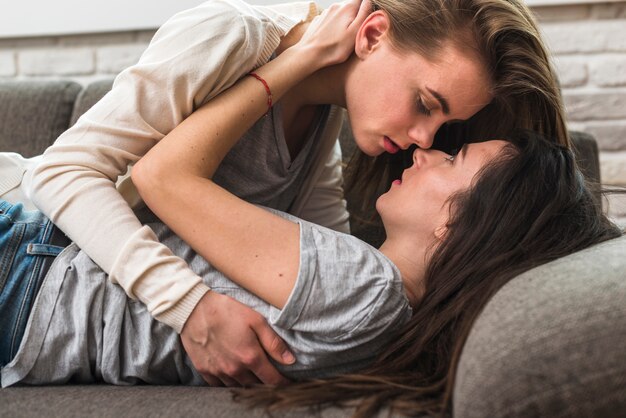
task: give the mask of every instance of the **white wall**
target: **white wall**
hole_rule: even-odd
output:
[[[2,0],[11,4],[2,5],[0,16],[0,38],[15,37],[28,37],[50,35],[64,35],[82,33],[93,33],[152,29],[158,27],[169,17],[179,11],[201,4],[204,0],[34,0],[26,1]],[[280,0],[247,0],[252,4],[270,4],[284,2]],[[322,0],[317,3],[325,7],[330,4],[333,0]]]

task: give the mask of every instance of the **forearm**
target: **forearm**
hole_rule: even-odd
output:
[[[226,154],[239,139],[267,110],[267,93],[263,84],[252,77],[246,77],[195,112],[155,146],[133,169],[133,179],[148,206],[199,253],[235,281],[275,306],[281,307],[288,297],[297,277],[299,262],[299,229],[297,225],[240,200],[212,183],[210,179]],[[275,59],[257,70],[257,74],[270,86],[274,100],[279,100],[290,89],[320,68],[344,61],[354,49],[354,33],[367,12],[366,6],[359,7],[359,1],[330,8],[328,12],[313,21],[298,44],[284,51]],[[354,20],[358,8],[360,18]]]
[[[242,201],[206,179],[211,177],[232,145],[261,117],[267,112],[267,93],[262,83],[251,77],[246,77],[197,111],[166,137],[134,167],[133,178],[144,200],[156,214],[197,251],[230,278],[276,306],[281,306],[286,302],[297,277],[299,254],[299,226]],[[287,50],[276,59],[256,71],[270,85],[274,99],[278,100],[287,90],[307,76],[312,66],[298,54]]]
[[[86,170],[77,170],[71,166],[56,167],[52,165],[40,171],[37,194],[37,204],[51,215],[54,222],[109,275],[112,282],[119,284],[129,296],[142,301],[153,316],[180,332],[195,303],[208,290],[197,276],[181,260],[174,257],[154,236],[148,228],[142,226],[131,209],[110,180]],[[67,181],[73,187],[63,187]],[[60,194],[56,188],[61,188],[65,191]]]
[[[283,219],[263,209],[241,200],[209,180],[193,176],[177,176],[172,185],[160,188],[155,194],[156,199],[165,196],[172,201],[166,205],[155,205],[155,213],[202,256],[230,279],[278,308],[282,308],[294,287],[298,273],[300,252],[298,224]]]
[[[137,168],[156,174],[169,175],[172,169],[183,170],[187,173],[204,178],[211,178],[226,154],[251,126],[268,111],[267,99],[268,95],[264,85],[258,80],[252,77],[244,77],[233,86],[194,112],[173,131],[160,141],[157,149],[153,149],[138,163],[133,172],[133,177],[138,175]],[[266,81],[271,90],[273,102],[277,102],[288,90],[311,73],[313,66],[304,58],[302,52],[296,53],[289,49],[278,57],[254,71]]]

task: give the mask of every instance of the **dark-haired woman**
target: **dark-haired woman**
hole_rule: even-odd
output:
[[[467,145],[455,156],[432,150],[415,150],[414,162],[379,200],[377,206],[389,236],[379,251],[350,236],[252,205],[232,196],[207,179],[202,184],[215,203],[204,214],[221,236],[219,249],[203,243],[200,234],[180,228],[179,232],[210,262],[233,280],[227,279],[160,223],[150,224],[159,237],[194,268],[214,290],[207,295],[219,303],[221,294],[229,295],[261,312],[295,352],[299,361],[290,366],[280,366],[283,373],[295,380],[332,376],[364,370],[363,374],[336,377],[325,383],[299,383],[284,389],[295,400],[313,402],[338,400],[337,396],[376,396],[382,389],[396,388],[393,396],[422,400],[442,398],[456,353],[480,309],[500,287],[522,271],[621,234],[603,215],[576,167],[571,151],[524,132],[508,139]],[[40,243],[54,228],[39,212],[20,212],[20,207],[1,202],[2,252],[19,254],[0,271],[5,281],[2,298],[2,385],[77,382],[203,384],[202,376],[185,355],[176,333],[152,319],[143,305],[126,297],[86,255],[73,245],[62,251],[44,278],[37,274],[40,262],[59,248]],[[18,310],[16,299],[5,297],[9,290],[29,285],[38,296],[35,302]],[[27,321],[28,327],[7,329],[8,319]],[[334,391],[327,388],[353,386],[353,392]],[[255,281],[246,281],[253,269]]]

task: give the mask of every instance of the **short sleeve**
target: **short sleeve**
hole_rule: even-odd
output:
[[[400,273],[392,262],[379,251],[354,237],[300,220],[300,269],[294,289],[282,310],[273,308],[270,314],[270,323],[277,327],[314,336],[316,341],[338,342],[348,339],[354,344],[358,344],[360,340],[369,341],[397,326],[410,316],[410,308],[403,289]]]

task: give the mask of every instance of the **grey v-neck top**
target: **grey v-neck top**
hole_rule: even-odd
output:
[[[312,166],[313,159],[311,155],[315,153],[320,144],[321,132],[329,116],[330,106],[320,107],[298,154],[292,159],[286,142],[282,120],[282,108],[279,101],[266,116],[260,119],[230,151],[224,159],[213,177],[213,181],[246,201],[288,212]]]
[[[312,224],[283,213],[274,212],[300,224],[300,265],[295,287],[282,310],[274,307],[232,282],[210,265],[164,225],[158,222],[149,224],[160,240],[188,263],[214,291],[228,295],[251,307],[263,315],[294,352],[298,362],[289,366],[278,366],[279,370],[291,379],[322,377],[355,371],[364,368],[411,317],[411,309],[403,289],[400,273],[392,262],[379,251],[355,237]],[[45,384],[106,382],[112,384],[134,384],[139,383],[200,385],[205,384],[186,356],[178,335],[172,329],[153,319],[143,304],[128,298],[120,287],[111,283],[104,272],[73,243],[58,256],[45,279],[33,308],[24,338],[16,357],[1,372],[2,388],[15,384]]]

